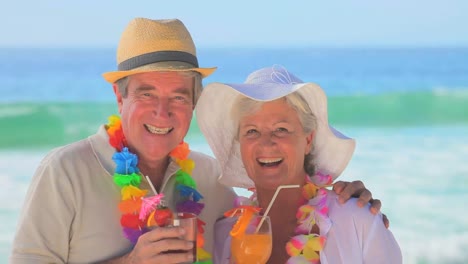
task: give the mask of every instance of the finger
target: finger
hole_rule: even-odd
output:
[[[194,242],[190,242],[186,240],[182,239],[177,239],[171,238],[169,239],[165,239],[161,240],[151,243],[152,252],[155,252],[156,254],[165,253],[172,251],[183,252],[191,250],[194,246]]]
[[[381,201],[378,199],[373,199],[369,202],[371,203],[370,206],[371,213],[375,215],[376,214],[379,212],[380,212],[381,206]]]
[[[185,235],[185,231],[186,230],[181,227],[157,227],[146,233],[145,234],[145,238],[146,238],[148,242],[153,242],[158,241],[163,239],[174,238],[179,238]]]
[[[359,207],[363,207],[369,203],[371,203],[371,211],[372,209],[372,205],[375,200],[372,199],[372,195],[370,191],[366,189],[364,189],[360,194],[357,202]],[[381,207],[377,208],[380,209],[380,208]]]
[[[384,224],[387,229],[388,229],[390,224],[389,220],[385,214],[381,214],[383,215],[383,218],[382,219]]]
[[[341,193],[348,183],[349,182],[338,181],[333,184],[333,191],[337,194],[339,195]]]
[[[153,262],[151,263],[167,263],[171,264],[180,263],[185,263],[189,262],[191,263],[195,261],[195,259],[192,251],[184,251],[186,252],[174,253],[173,252],[161,254],[153,258]]]
[[[157,227],[145,233],[139,237],[137,242],[131,253],[131,259],[135,260],[135,263],[178,263],[187,262],[187,254],[191,256],[188,251],[192,252],[194,245],[193,241],[192,243],[180,238],[186,233],[181,227]],[[183,253],[173,259],[166,260],[166,257],[163,257],[164,261],[155,261],[164,255],[169,250],[179,250]],[[192,261],[193,257],[190,257],[190,261]]]
[[[353,196],[355,197],[359,197],[359,196],[365,189],[364,184],[360,181],[354,181],[348,184],[347,184],[343,191],[340,193],[339,198],[339,202],[341,203],[345,203],[349,198]]]

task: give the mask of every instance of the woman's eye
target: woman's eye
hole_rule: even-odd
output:
[[[257,136],[259,134],[258,130],[254,129],[247,129],[249,130],[245,131],[244,136],[245,134],[245,137],[249,138],[253,138]]]
[[[287,128],[281,127],[274,130],[276,131],[273,132],[275,136],[280,137],[285,136],[289,134],[289,130]]]

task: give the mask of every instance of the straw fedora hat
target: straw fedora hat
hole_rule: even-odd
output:
[[[208,76],[214,72],[217,68],[199,68],[196,52],[196,48],[189,32],[183,23],[179,19],[154,20],[143,18],[134,18],[128,25],[121,37],[117,50],[117,63],[118,71],[107,72],[102,75],[107,82],[113,83],[120,79],[133,74],[155,71],[192,71],[199,72],[203,78]]]
[[[347,137],[332,127],[328,125],[327,98],[323,90],[317,84],[304,82],[283,68],[274,67],[264,68],[251,73],[243,84],[233,84],[211,83],[206,86],[196,106],[196,116],[199,126],[214,154],[221,166],[222,172],[219,180],[222,184],[233,187],[249,188],[254,187],[254,183],[249,178],[242,162],[239,143],[236,137],[238,129],[230,117],[231,109],[236,98],[240,94],[257,101],[267,102],[278,99],[295,92],[299,93],[306,101],[317,121],[314,144],[311,151],[313,155],[317,172],[331,175],[334,181],[346,167],[351,158],[355,148],[355,141]]]

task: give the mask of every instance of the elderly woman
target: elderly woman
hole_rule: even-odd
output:
[[[222,168],[221,182],[228,186],[254,189],[254,194],[249,202],[265,211],[279,186],[297,184],[300,188],[281,189],[268,213],[273,235],[272,250],[268,263],[400,263],[402,259],[399,247],[391,232],[382,223],[382,214],[372,215],[369,210],[358,207],[352,200],[343,205],[338,203],[336,194],[324,188],[339,176],[347,165],[354,151],[355,142],[328,125],[326,94],[318,85],[304,82],[283,68],[269,67],[251,73],[244,84],[228,84],[212,83],[205,88],[197,107],[197,118],[199,125]],[[226,218],[217,222],[215,229],[215,245],[214,259],[215,263],[229,263],[231,238],[229,234],[237,218]]]

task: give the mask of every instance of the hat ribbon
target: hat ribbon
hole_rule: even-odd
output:
[[[157,51],[155,52],[147,53],[130,58],[118,64],[118,71],[126,71],[134,69],[145,65],[159,62],[176,61],[185,62],[190,64],[194,66],[194,67],[198,67],[198,61],[196,57],[192,54],[186,52],[178,51]]]

